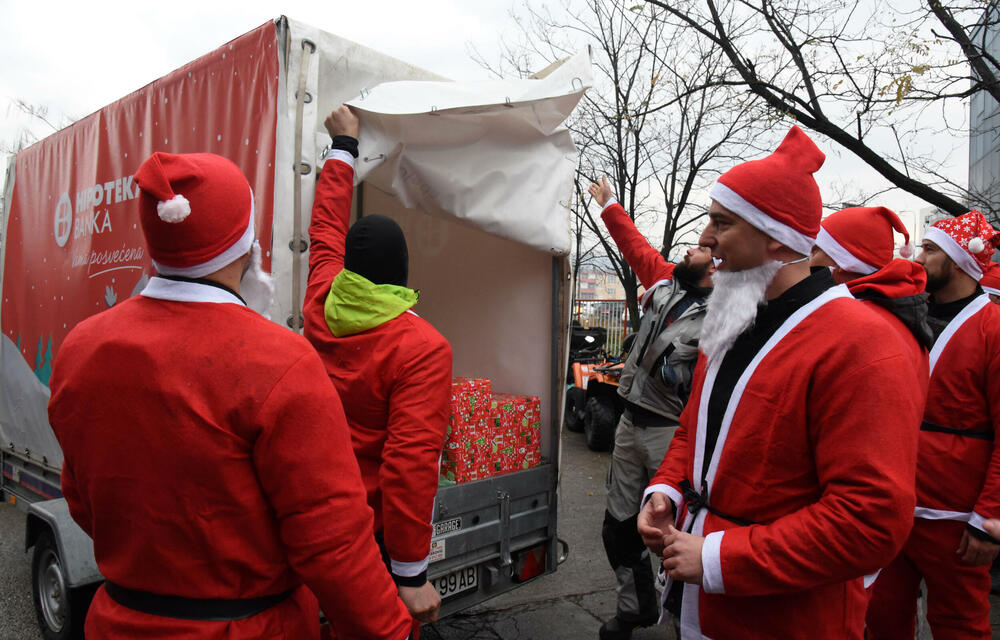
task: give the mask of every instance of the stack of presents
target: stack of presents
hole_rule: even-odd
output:
[[[539,397],[493,393],[490,380],[481,378],[454,378],[452,385],[451,411],[447,438],[441,462],[441,476],[444,483],[458,483],[469,482],[536,466],[540,461],[541,426],[540,401]]]

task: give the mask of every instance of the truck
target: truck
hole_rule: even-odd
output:
[[[551,574],[568,551],[557,538],[559,446],[568,344],[570,293],[568,199],[576,151],[561,123],[588,86],[585,69],[546,85],[547,79],[486,84],[474,105],[448,94],[449,85],[434,74],[283,16],[253,30],[17,153],[8,163],[0,253],[0,497],[26,514],[25,547],[31,554],[33,600],[41,633],[47,639],[80,638],[89,601],[102,581],[89,537],[72,520],[59,486],[63,455],[47,421],[48,381],[59,345],[76,323],[140,292],[153,272],[138,223],[138,187],[131,175],[151,152],[212,152],[231,158],[243,171],[253,188],[265,268],[275,277],[277,295],[269,318],[293,331],[301,331],[309,242],[307,232],[314,187],[328,137],[321,123],[331,109],[352,98],[362,118],[362,147],[352,216],[382,213],[399,221],[409,241],[411,282],[422,290],[417,310],[449,340],[454,351],[454,376],[487,377],[500,391],[538,396],[541,401],[541,463],[530,468],[438,489],[428,577],[443,597],[443,617],[512,589],[538,575]],[[478,143],[463,142],[459,132],[468,130]]]

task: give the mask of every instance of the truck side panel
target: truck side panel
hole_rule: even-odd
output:
[[[138,223],[139,190],[132,177],[139,164],[154,151],[216,153],[230,158],[246,173],[254,193],[259,238],[266,249],[270,246],[278,75],[276,27],[269,22],[17,154],[9,212],[6,216],[3,290],[0,305],[0,388],[5,389],[4,403],[0,403],[0,442],[59,468],[62,456],[46,422],[47,386],[53,359],[67,333],[80,321],[141,291],[152,270]]]

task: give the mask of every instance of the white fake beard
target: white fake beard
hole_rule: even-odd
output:
[[[765,291],[783,264],[775,260],[756,267],[734,272],[718,271],[712,276],[713,290],[708,300],[706,314],[702,327],[699,342],[700,349],[708,357],[709,361],[724,357],[740,334],[752,326],[756,318],[759,304],[765,301]]]
[[[270,319],[269,311],[273,301],[274,291],[273,277],[262,269],[262,251],[259,243],[255,241],[251,247],[249,268],[242,276],[240,286],[240,293],[246,302],[248,307],[265,318]]]

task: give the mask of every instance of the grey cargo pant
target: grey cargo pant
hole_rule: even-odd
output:
[[[607,503],[602,535],[607,557],[616,575],[618,600],[616,616],[624,621],[650,623],[659,615],[659,599],[655,588],[650,555],[636,529],[636,522],[644,491],[661,463],[677,427],[635,427],[625,412],[618,425],[607,481]]]

